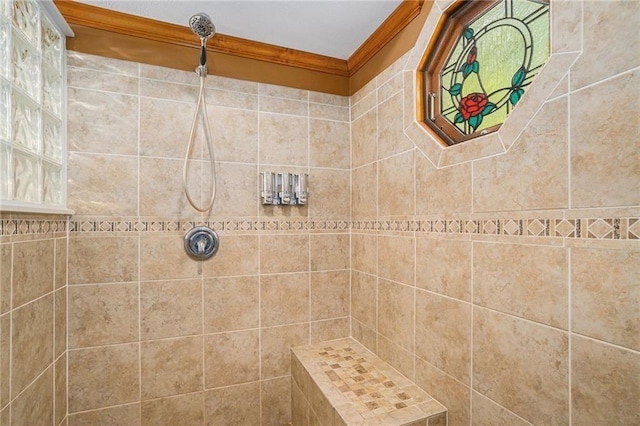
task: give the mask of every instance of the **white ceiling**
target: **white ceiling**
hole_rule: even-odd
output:
[[[188,20],[194,13],[205,12],[211,17],[218,33],[342,59],[348,59],[357,49],[400,4],[401,0],[208,0],[77,0],[96,6],[184,26],[188,26]]]

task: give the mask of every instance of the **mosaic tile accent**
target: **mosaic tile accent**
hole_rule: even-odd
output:
[[[196,226],[208,226],[218,231],[237,232],[312,231],[334,231],[339,232],[352,230],[452,234],[568,238],[610,240],[640,239],[640,218],[590,218],[568,219],[559,218],[511,219],[477,219],[389,220],[369,220],[353,221],[345,220],[267,219],[251,218],[238,220],[224,219],[207,221],[195,220],[183,220],[156,218],[147,220],[138,218],[116,220],[108,219],[71,219],[68,223],[68,230],[73,233],[185,232]],[[0,236],[29,235],[62,232],[67,232],[67,220],[19,219],[1,219],[0,224]]]
[[[67,220],[52,220],[30,219],[2,219],[0,222],[0,236],[29,235],[66,232],[67,230]]]
[[[403,390],[391,379],[387,377],[378,370],[375,365],[360,354],[355,352],[351,347],[335,347],[329,346],[318,352],[319,359],[318,364],[331,381],[353,404],[363,418],[370,418],[419,403],[411,394]]]
[[[444,219],[403,221],[409,223],[401,228],[395,226],[395,229],[413,231],[420,233],[484,235],[536,237],[549,237],[622,240],[627,239],[640,239],[640,218],[596,218],[568,219],[550,218],[520,219],[516,219],[448,220]],[[377,227],[369,221],[354,221],[351,226],[351,230],[393,230],[389,221],[378,221],[382,223]]]

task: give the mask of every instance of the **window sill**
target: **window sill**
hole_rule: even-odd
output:
[[[49,206],[35,203],[21,202],[16,201],[0,200],[0,213],[10,212],[11,213],[20,213],[43,214],[52,214],[72,216],[75,212],[62,206]]]

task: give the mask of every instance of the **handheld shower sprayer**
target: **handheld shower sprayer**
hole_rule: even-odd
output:
[[[185,195],[190,205],[198,212],[206,212],[211,210],[216,194],[216,183],[215,162],[211,132],[207,115],[205,93],[205,80],[207,73],[206,43],[215,33],[215,28],[210,17],[204,13],[199,13],[192,16],[189,20],[189,25],[194,34],[198,36],[201,42],[199,64],[195,70],[196,74],[200,77],[200,87],[196,109],[189,138],[183,166],[183,178],[182,182]],[[187,181],[189,156],[192,150],[196,136],[199,120],[202,127],[209,155],[210,170],[211,176],[211,195],[208,201],[204,205],[200,206],[194,201],[189,193]]]
[[[215,27],[210,17],[204,13],[199,13],[190,17],[189,24],[192,32],[199,37],[201,41],[200,64],[196,72],[199,73],[201,67],[206,74],[206,66],[207,62],[206,53],[206,43],[215,33]]]

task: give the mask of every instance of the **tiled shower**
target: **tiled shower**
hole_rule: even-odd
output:
[[[212,424],[278,425],[290,423],[290,346],[352,336],[449,408],[449,425],[639,424],[640,320],[638,313],[640,272],[640,196],[638,159],[640,59],[627,47],[640,41],[632,16],[640,16],[638,2],[557,2],[554,27],[566,54],[581,53],[526,122],[507,154],[462,158],[440,167],[403,132],[413,101],[405,68],[416,54],[410,51],[349,98],[213,76],[208,77],[208,108],[218,164],[218,196],[211,216],[194,215],[181,192],[181,166],[197,93],[195,74],[72,52],[68,53],[68,197],[72,218],[3,213],[0,240],[0,425]],[[309,203],[303,207],[261,206],[259,172],[275,170],[309,174]],[[196,223],[208,223],[220,233],[221,249],[211,261],[195,262],[183,250],[183,234]],[[193,180],[193,191],[208,189]]]

